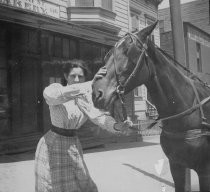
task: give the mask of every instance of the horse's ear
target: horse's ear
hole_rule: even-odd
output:
[[[155,28],[158,22],[158,19],[157,21],[150,25],[138,32],[136,34],[143,43],[146,39],[152,32]]]

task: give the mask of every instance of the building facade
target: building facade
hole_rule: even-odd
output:
[[[185,45],[186,59],[186,67],[205,82],[210,83],[210,71],[209,62],[210,58],[209,53],[210,49],[209,45],[210,41],[209,15],[209,1],[203,0],[194,1],[189,3],[183,4],[181,6],[183,25]],[[169,7],[165,9],[159,10],[160,28],[160,47],[168,53],[173,56],[173,46],[172,33],[170,23],[170,12]]]
[[[181,10],[182,18],[183,22],[189,22],[206,32],[210,34],[209,17],[209,7],[210,5],[209,0],[198,0],[190,2],[183,4],[181,4]],[[170,12],[170,8],[163,8],[165,9],[160,9],[158,12],[160,27],[160,31],[165,31],[163,32],[171,31],[171,25]]]
[[[60,61],[77,58],[86,60],[93,74],[101,67],[103,58],[106,53],[115,43],[122,36],[130,30],[130,1],[124,0],[50,0],[46,1],[42,0],[0,0],[0,104],[0,153],[5,152],[30,149],[35,147],[39,138],[50,128],[50,119],[48,107],[43,99],[42,92],[44,88],[51,83],[56,82],[61,82],[62,78]],[[100,142],[104,137],[103,131],[93,131],[97,128],[91,122],[87,122],[81,129],[79,133],[83,143],[90,146],[93,143]],[[134,103],[132,92],[126,98],[126,102],[129,116],[133,119]],[[149,5],[151,1],[146,1]]]

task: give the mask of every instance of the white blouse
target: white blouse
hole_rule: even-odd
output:
[[[95,124],[111,132],[117,132],[112,128],[116,122],[114,118],[112,118],[109,114],[99,110],[94,107],[92,100],[92,81],[88,81],[88,82],[70,85],[64,86],[58,83],[54,83],[50,85],[44,89],[43,95],[46,101],[49,106],[51,121],[54,126],[66,129],[78,129],[84,124],[87,119],[89,119]]]

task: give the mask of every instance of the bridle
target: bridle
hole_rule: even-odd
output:
[[[128,36],[132,39],[132,43],[134,43],[136,47],[137,47],[140,49],[141,53],[137,61],[137,63],[134,69],[127,79],[126,79],[125,83],[122,84],[122,82],[120,80],[119,74],[117,74],[116,61],[116,48],[118,47],[119,43],[116,43],[114,47],[113,54],[114,67],[115,71],[115,75],[117,83],[116,90],[115,90],[118,97],[122,106],[123,118],[123,120],[127,120],[127,113],[125,105],[125,98],[124,100],[125,89],[130,81],[134,78],[137,72],[138,71],[142,68],[144,63],[141,61],[143,60],[145,55],[147,55],[147,46],[148,38],[146,39],[146,43],[143,43],[135,34],[131,33],[127,33],[123,38],[125,38]],[[137,42],[139,43],[141,47],[140,48],[137,44]]]
[[[148,41],[148,36],[147,38],[145,43],[144,43],[140,40],[136,34],[131,33],[127,33],[124,37],[125,38],[129,35],[132,40],[132,44],[133,42],[138,49],[139,47],[136,42],[137,42],[141,45],[140,49],[141,53],[137,61],[137,63],[133,71],[132,72],[123,84],[120,80],[119,74],[117,74],[116,61],[116,49],[120,43],[116,43],[114,47],[113,54],[113,58],[115,73],[115,75],[117,83],[116,90],[115,90],[122,106],[123,118],[123,120],[127,120],[127,113],[124,100],[125,89],[130,81],[134,78],[137,72],[137,71],[141,70],[144,64],[143,60],[146,55],[146,59],[147,57],[147,53],[148,45],[147,47]],[[195,101],[199,102],[197,103],[199,104],[194,105],[190,108],[178,114],[167,117],[161,117],[163,118],[158,117],[154,122],[150,124],[148,128],[152,128],[154,125],[161,121],[163,121],[177,119],[190,114],[195,111],[195,110],[200,109],[202,122],[201,124],[209,128],[210,128],[210,124],[207,123],[203,111],[202,106],[209,102],[210,100],[210,96],[200,101],[198,94],[193,82],[191,82],[192,87],[196,97],[195,96]],[[204,133],[210,135],[209,130],[208,133]],[[148,62],[147,64],[148,68],[149,68]],[[188,131],[191,133],[192,130]],[[145,61],[147,62],[147,58]]]

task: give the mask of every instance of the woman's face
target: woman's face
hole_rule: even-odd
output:
[[[84,71],[83,69],[79,67],[74,67],[76,68],[72,68],[67,76],[67,74],[64,75],[68,85],[71,85],[72,84],[85,82],[85,78]]]

